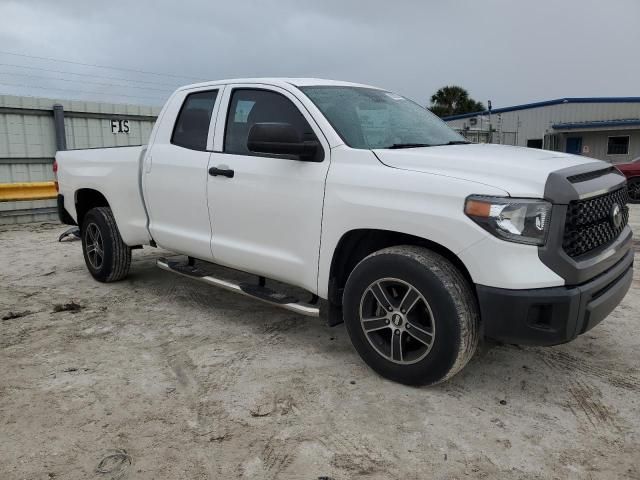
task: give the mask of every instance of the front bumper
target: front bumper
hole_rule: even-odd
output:
[[[476,286],[485,336],[509,343],[532,345],[554,345],[565,343],[586,332],[602,321],[621,301],[629,289],[633,278],[633,267],[634,253],[631,248],[619,262],[602,274],[583,284],[572,287],[558,287],[522,290],[514,290],[490,287],[480,285]]]

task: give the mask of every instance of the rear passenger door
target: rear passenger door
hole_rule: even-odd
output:
[[[234,173],[232,178],[219,174],[209,176],[208,195],[212,226],[212,250],[215,262],[297,285],[316,292],[318,262],[325,181],[330,161],[330,151],[327,141],[311,116],[295,95],[279,87],[253,84],[249,85],[227,85],[218,117],[214,147],[210,160],[210,168]],[[305,161],[293,156],[253,153],[247,149],[247,138],[253,124],[266,122],[289,123],[304,140],[318,139],[322,150],[315,161]]]
[[[180,92],[173,97],[162,118],[176,118],[175,122],[160,120],[159,128],[143,166],[143,190],[150,221],[149,228],[154,240],[160,247],[206,260],[211,258],[210,242],[211,228],[207,202],[207,169],[213,137],[217,109],[221,96],[220,89],[210,88],[205,90]]]

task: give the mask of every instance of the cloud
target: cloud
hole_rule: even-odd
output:
[[[640,37],[637,21],[640,16],[640,1],[622,0],[614,3],[579,0],[552,1],[464,0],[442,2],[428,1],[308,1],[304,0],[260,1],[185,0],[181,2],[152,0],[93,2],[82,0],[4,1],[0,5],[3,28],[0,34],[0,50],[181,75],[192,78],[215,79],[248,76],[312,76],[348,80],[384,86],[426,104],[430,95],[441,85],[458,84],[468,89],[473,97],[484,102],[491,98],[495,107],[565,96],[639,95],[640,63],[634,60]],[[0,62],[120,76],[179,84],[191,81],[107,70],[0,55]],[[76,88],[109,94],[142,95],[144,90],[80,84]],[[23,84],[67,88],[73,83],[31,78]],[[1,72],[26,72],[14,67],[0,66],[0,83],[16,79]],[[43,95],[44,89],[14,88],[16,92]],[[161,102],[162,93],[146,92],[159,98],[145,102]]]

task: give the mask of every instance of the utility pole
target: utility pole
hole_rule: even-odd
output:
[[[488,109],[489,131],[489,142],[487,143],[493,143],[492,140],[493,140],[492,133],[492,125],[491,120],[492,108],[492,104],[491,100],[488,100],[487,105],[488,105]]]

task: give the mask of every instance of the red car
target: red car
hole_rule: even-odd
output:
[[[628,190],[631,203],[640,203],[640,157],[628,163],[618,164],[616,166],[626,177],[628,181]]]

